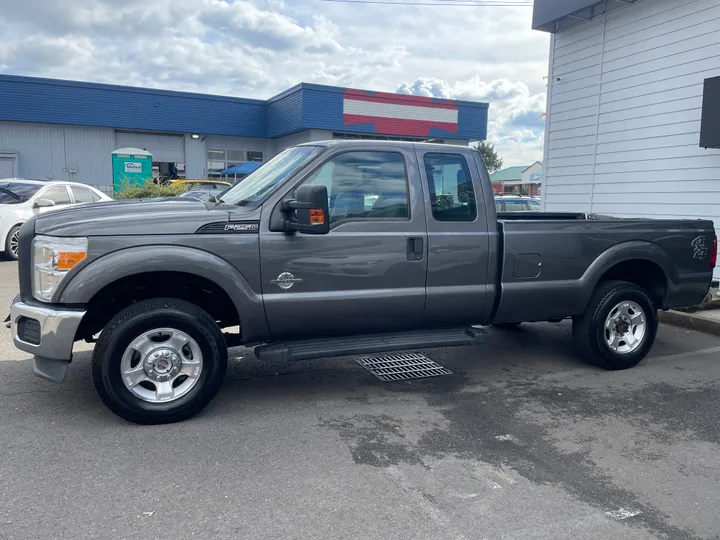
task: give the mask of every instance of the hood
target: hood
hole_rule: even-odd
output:
[[[61,210],[57,210],[38,215],[35,219],[35,233],[56,236],[102,236],[192,234],[201,227],[210,223],[221,222],[234,221],[258,219],[260,210],[224,205],[217,206],[190,198],[167,198],[161,199],[128,200],[85,204]]]

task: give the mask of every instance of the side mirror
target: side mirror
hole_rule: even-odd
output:
[[[323,185],[302,185],[296,191],[296,199],[286,200],[282,202],[282,210],[288,214],[290,218],[283,221],[283,229],[287,232],[299,232],[307,234],[327,234],[329,230],[329,212],[327,187]]]
[[[54,207],[55,205],[56,204],[52,201],[47,199],[39,199],[34,202],[33,207],[34,208],[39,208]]]

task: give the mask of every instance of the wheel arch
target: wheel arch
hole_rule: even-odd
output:
[[[232,309],[241,329],[244,341],[259,341],[265,339],[269,334],[261,295],[256,293],[246,279],[229,263],[220,257],[199,249],[174,246],[143,246],[119,250],[90,261],[74,272],[53,297],[53,302],[64,304],[83,304],[91,309],[99,305],[117,290],[132,291],[133,286],[157,289],[136,296],[133,301],[154,297],[167,296],[193,301],[185,295],[174,294],[173,286],[180,285],[186,291],[196,289],[207,291],[221,298],[221,305]],[[84,332],[88,331],[85,325]]]
[[[668,294],[673,284],[677,282],[677,274],[671,259],[665,250],[655,243],[643,241],[632,241],[615,245],[598,256],[588,268],[582,279],[585,285],[585,306],[600,283],[611,280],[631,282],[645,289],[659,308],[665,304]]]

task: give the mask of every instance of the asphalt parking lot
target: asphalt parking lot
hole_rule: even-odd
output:
[[[90,375],[88,346],[79,348],[64,385],[56,386],[33,377],[29,358],[12,347],[7,329],[0,334],[0,539],[105,538],[389,539],[701,539],[720,538],[720,459],[720,338],[663,326],[651,357],[633,370],[611,374],[580,363],[571,353],[569,325],[529,324],[514,332],[493,332],[491,344],[473,348],[427,352],[455,373],[449,376],[412,382],[379,383],[349,358],[288,365],[262,365],[246,349],[232,349],[228,379],[216,400],[201,415],[181,424],[147,427],[128,424],[107,411],[94,392]],[[3,317],[17,288],[15,263],[0,261],[0,304]]]

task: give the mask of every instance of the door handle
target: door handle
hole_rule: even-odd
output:
[[[423,259],[424,251],[424,245],[423,238],[408,238],[407,247],[407,256],[408,260],[413,261],[419,261]]]

